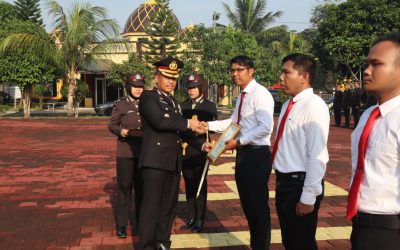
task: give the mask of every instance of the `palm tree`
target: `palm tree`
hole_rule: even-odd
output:
[[[67,73],[65,77],[68,88],[68,94],[67,113],[72,114],[74,94],[77,87],[77,73],[79,69],[82,69],[95,59],[99,57],[99,52],[104,52],[105,49],[110,48],[111,41],[118,36],[119,28],[115,20],[107,18],[107,11],[104,7],[93,6],[89,3],[74,3],[70,12],[66,13],[57,0],[49,0],[47,3],[49,13],[54,19],[55,32],[58,40],[57,43],[42,39],[33,34],[25,33],[12,35],[5,39],[1,45],[2,50],[30,51],[34,52],[38,55],[43,56],[56,61],[65,68]]]
[[[270,24],[275,21],[276,18],[280,17],[283,13],[282,11],[278,11],[274,13],[270,12],[264,14],[266,10],[267,4],[266,0],[235,0],[235,5],[236,11],[232,12],[231,8],[226,3],[222,3],[228,17],[233,24],[234,27],[239,28],[243,31],[253,33],[260,32]]]

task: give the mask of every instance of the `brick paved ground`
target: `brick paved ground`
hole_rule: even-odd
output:
[[[113,214],[113,206],[115,199],[115,137],[110,134],[106,128],[108,119],[97,118],[61,119],[0,119],[0,249],[133,249],[133,242],[137,239],[132,236],[122,240],[115,237]],[[196,235],[179,229],[185,217],[184,203],[180,201],[176,222],[173,228],[173,247],[190,249],[196,247],[203,249],[247,249],[248,237],[247,226],[235,191],[232,166],[233,156],[225,155],[210,172],[209,181],[209,199],[204,234]],[[344,220],[346,198],[345,194],[347,189],[350,175],[350,146],[349,142],[351,130],[332,127],[329,140],[329,151],[331,160],[329,164],[326,179],[333,187],[332,194],[324,198],[320,212],[318,243],[321,249],[349,249],[348,237],[350,224]],[[273,240],[272,249],[284,249],[280,243],[279,226],[272,197],[270,201],[272,216]],[[275,181],[272,175],[269,189],[274,190]],[[135,235],[135,226],[129,227],[130,235]]]

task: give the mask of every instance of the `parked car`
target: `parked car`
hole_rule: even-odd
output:
[[[268,89],[272,96],[274,100],[274,114],[279,114],[282,108],[283,103],[281,98],[280,91],[279,89]]]
[[[4,104],[9,103],[15,102],[14,101],[13,97],[9,94],[5,92],[1,91],[0,92],[0,104]]]
[[[101,116],[111,116],[112,111],[114,102],[107,102],[105,103],[96,105],[94,108],[96,115]]]
[[[326,103],[326,104],[329,110],[330,115],[333,115],[334,114],[333,105],[334,100],[334,96],[331,97],[323,101]]]

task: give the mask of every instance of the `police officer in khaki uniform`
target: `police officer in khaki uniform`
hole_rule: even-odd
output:
[[[183,139],[196,148],[200,150],[204,143],[191,131],[200,127],[200,122],[196,120],[183,118],[180,107],[176,99],[171,95],[175,89],[180,70],[183,66],[183,63],[177,59],[171,58],[167,58],[153,64],[156,68],[155,78],[156,86],[153,90],[148,90],[144,91],[140,98],[140,102],[139,111],[142,118],[144,133],[139,163],[143,180],[143,198],[139,222],[139,237],[140,239],[139,248],[143,250],[166,249],[170,249],[171,242],[170,237],[172,226],[175,216],[175,209],[178,202],[180,175],[182,167],[182,156],[181,139]]]
[[[140,212],[140,208],[142,197],[142,189],[141,178],[138,169],[138,164],[141,144],[143,134],[141,120],[139,113],[139,98],[144,89],[144,77],[140,74],[131,74],[126,77],[125,87],[127,95],[126,97],[114,103],[111,119],[108,127],[111,132],[117,136],[116,164],[117,176],[117,207],[116,212],[117,236],[120,238],[127,238],[127,233],[126,228],[129,218],[132,189],[134,185],[135,199],[135,207],[136,223],[137,225]]]
[[[196,199],[197,191],[205,164],[206,160],[206,156],[204,152],[197,150],[186,143],[183,143],[183,166],[182,170],[185,183],[185,187],[188,215],[189,219],[186,224],[181,227],[181,229],[191,229],[192,232],[200,232],[203,227],[204,218],[207,200],[207,182],[205,179],[198,198]],[[202,93],[202,88],[205,82],[204,78],[199,74],[191,74],[186,82],[189,98],[181,103],[182,110],[184,118],[189,119],[194,117],[201,121],[213,121],[218,119],[217,114],[217,109],[215,104],[205,98]],[[205,143],[206,139],[206,134],[198,135]]]

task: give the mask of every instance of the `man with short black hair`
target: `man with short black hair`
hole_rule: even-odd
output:
[[[255,69],[254,63],[252,59],[246,56],[237,56],[230,61],[230,72],[231,78],[236,85],[240,87],[241,93],[236,102],[235,108],[230,118],[225,120],[209,122],[203,126],[208,126],[211,131],[221,132],[225,130],[232,121],[242,126],[237,138],[227,141],[226,145],[226,149],[230,150],[237,149],[235,172],[235,178],[239,194],[241,204],[249,226],[250,232],[250,245],[253,250],[262,250],[269,249],[271,238],[270,211],[268,203],[269,194],[268,183],[271,171],[270,151],[269,149],[271,136],[273,128],[273,119],[274,101],[272,96],[267,89],[255,81],[254,77]]]
[[[312,83],[316,73],[316,62],[311,56],[298,53],[287,55],[282,61],[282,70],[279,78],[282,91],[292,97],[283,105],[279,119],[277,135],[272,152],[272,160],[276,176],[276,208],[281,228],[282,242],[286,249],[307,250],[319,249],[315,238],[320,203],[323,197],[323,179],[329,157],[327,147],[330,119],[329,111],[324,101],[313,92]]]
[[[347,219],[353,221],[351,240],[352,250],[374,250],[378,249],[393,250],[400,250],[400,33],[393,33],[382,37],[375,41],[366,59],[367,67],[364,71],[364,90],[373,95],[377,98],[378,104],[367,109],[361,117],[358,126],[351,135],[352,149],[352,179],[348,198]]]

